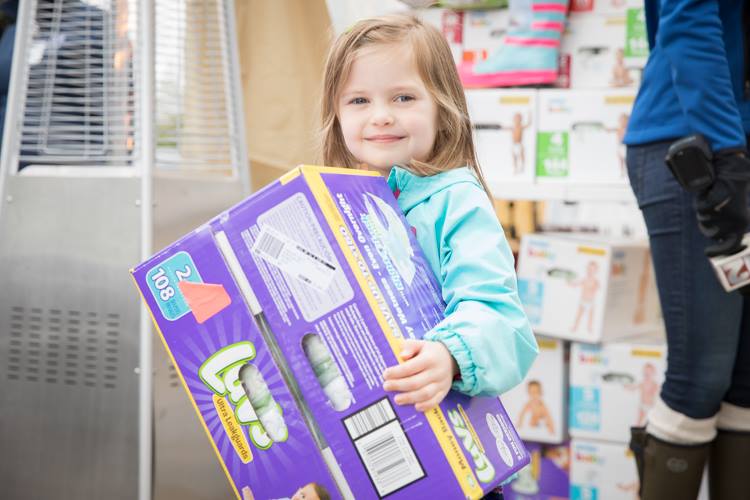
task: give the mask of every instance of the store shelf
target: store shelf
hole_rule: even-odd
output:
[[[636,202],[629,184],[597,183],[586,184],[576,183],[560,183],[508,182],[502,183],[490,182],[489,186],[495,198],[502,200],[533,200],[537,201],[552,200],[577,201],[626,202]]]

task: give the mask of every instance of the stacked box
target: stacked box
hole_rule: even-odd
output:
[[[536,171],[537,179],[542,182],[611,183],[625,185],[628,181],[625,160],[625,147],[622,143],[635,95],[633,91],[593,90],[539,90],[538,109]]]
[[[417,496],[479,498],[529,462],[529,457],[498,398],[471,398],[452,391],[439,406],[426,413],[393,403],[393,394],[382,391],[382,370],[399,362],[400,345],[404,338],[419,338],[441,319],[444,307],[438,285],[386,182],[376,173],[317,167],[301,167],[215,218],[134,269],[134,278],[208,431],[236,492],[250,488],[256,498],[280,498],[305,485],[316,483],[335,498],[413,498]],[[263,441],[244,442],[256,431]]]
[[[432,25],[439,29],[444,35],[450,48],[455,63],[458,64],[463,60],[463,48],[464,12],[449,9],[437,8],[418,9],[416,13],[422,21]]]
[[[624,15],[608,16],[580,15],[572,15],[569,19],[561,44],[561,54],[570,64],[570,89],[638,88],[640,81],[643,64],[641,60],[626,56],[626,51],[628,18]]]
[[[571,348],[569,433],[573,438],[603,440],[628,444],[630,437],[630,426],[645,426],[648,412],[658,398],[666,366],[666,345],[659,343],[616,343],[597,345],[574,343]]]
[[[659,332],[663,330],[658,299],[648,246],[645,242],[561,234],[532,234],[522,239],[518,260],[518,284],[520,297],[532,326],[537,333],[572,340],[592,343]]]
[[[474,128],[474,137],[478,160],[487,181],[490,185],[515,181],[532,182],[534,178],[534,171],[536,147],[536,100],[537,92],[533,90],[510,90],[489,89],[485,90],[467,90],[466,95],[471,121]]]
[[[490,10],[464,11],[463,62],[478,62],[486,59],[500,48],[502,41],[510,26],[510,15],[508,9],[494,9]]]
[[[568,363],[565,343],[561,340],[548,338],[537,338],[539,354],[522,383],[501,397],[504,406],[519,434],[524,441],[559,444],[567,438],[567,391]]]
[[[568,443],[560,445],[545,445],[526,442],[531,458],[530,463],[520,471],[517,478],[511,483],[503,488],[504,500],[557,500],[568,498],[570,481],[569,475],[570,467],[570,448]]]
[[[595,499],[618,500],[631,500],[639,498],[639,483],[636,465],[633,454],[625,444],[600,442],[574,439],[571,444],[570,496],[570,500],[588,500]]]

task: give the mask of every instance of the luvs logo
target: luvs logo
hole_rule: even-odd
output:
[[[240,425],[248,426],[249,437],[259,449],[268,449],[274,443],[265,431],[256,414],[241,383],[239,374],[242,367],[256,356],[255,348],[251,342],[243,341],[224,347],[209,357],[201,366],[198,371],[198,375],[205,385],[219,396],[228,397],[229,401],[235,406],[234,414]]]
[[[475,441],[472,433],[468,428],[461,414],[456,410],[449,410],[448,415],[454,430],[457,436],[462,443],[463,447],[469,452],[473,460],[477,477],[480,482],[485,483],[489,483],[495,477],[495,470],[491,463]]]

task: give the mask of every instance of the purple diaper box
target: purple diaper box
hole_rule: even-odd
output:
[[[372,172],[302,165],[137,266],[132,274],[237,495],[258,500],[290,498],[301,488],[308,498],[456,498],[480,498],[529,462],[529,456],[498,398],[470,398],[453,390],[437,408],[423,414],[411,406],[398,406],[382,388],[382,370],[399,362],[397,355],[403,338],[419,338],[441,320],[444,308],[439,286],[385,180]]]
[[[565,500],[569,498],[570,480],[570,443],[556,445],[525,442],[531,458],[529,465],[522,469],[515,480],[511,483],[503,487],[504,500]]]

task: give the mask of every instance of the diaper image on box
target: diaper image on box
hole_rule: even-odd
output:
[[[518,259],[519,295],[532,325],[538,334],[585,342],[599,342],[604,340],[636,336],[659,331],[663,328],[649,251],[645,242],[614,238],[567,234],[535,234],[523,236]]]
[[[625,147],[622,140],[626,131],[635,94],[631,91],[591,90],[539,90],[539,119],[537,137],[536,175],[539,181],[574,181],[580,183],[606,183],[624,184],[628,181],[625,163]]]
[[[306,355],[311,364],[316,377],[334,410],[338,411],[342,411],[351,406],[352,400],[351,392],[330,352],[318,335],[314,334],[309,334],[303,337],[302,344]]]
[[[502,395],[501,399],[521,438],[527,441],[558,444],[566,440],[567,394],[567,360],[565,344],[562,340],[547,338],[537,338],[539,354],[523,382],[513,389]]]
[[[536,90],[501,90],[489,89],[487,90],[467,90],[466,94],[470,117],[474,130],[474,136],[478,159],[486,179],[489,184],[511,181],[520,181],[529,182],[533,181],[536,149]]]
[[[239,378],[251,405],[265,431],[274,442],[282,442],[287,440],[288,436],[288,431],[282,413],[282,409],[274,399],[268,387],[259,370],[253,365],[248,363],[242,366],[239,371]]]
[[[420,338],[444,317],[440,288],[385,179],[373,171],[301,166],[218,216],[135,268],[132,274],[215,445],[216,450],[238,496],[246,491],[258,498],[284,498],[298,488],[325,491],[333,498],[413,498],[417,495],[480,498],[529,462],[528,454],[498,398],[473,398],[451,391],[439,406],[423,414],[410,405],[400,406],[382,389],[384,368],[397,364],[403,338]],[[290,472],[290,464],[305,464]]]
[[[627,443],[630,438],[630,427],[645,425],[648,412],[658,398],[666,366],[666,348],[662,343],[618,343],[599,345],[573,343],[571,350],[569,422],[570,433],[574,438],[597,439]]]
[[[554,498],[568,498],[569,493],[570,449],[569,444],[551,445],[526,442],[531,458],[529,464],[518,473],[518,477],[511,483],[503,488],[503,495],[506,500],[546,500]]]
[[[570,500],[590,500],[595,499],[618,500],[638,500],[639,481],[634,456],[626,444],[600,442],[574,439],[571,443]]]

